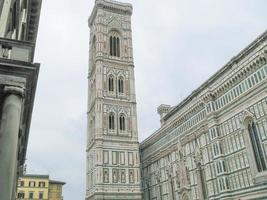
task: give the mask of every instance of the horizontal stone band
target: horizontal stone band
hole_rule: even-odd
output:
[[[5,86],[4,89],[4,93],[7,94],[13,94],[18,95],[22,97],[24,97],[25,93],[25,89],[21,87],[15,86]]]

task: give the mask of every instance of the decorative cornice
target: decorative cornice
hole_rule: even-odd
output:
[[[252,122],[253,122],[253,121],[255,118],[254,114],[249,111],[246,109],[245,109],[242,114],[243,115],[241,121],[241,130],[243,130],[247,129],[247,125]]]
[[[267,62],[267,48],[264,42],[267,40],[267,31],[266,31],[261,35],[240,53],[229,61],[226,65],[222,68],[203,84],[183,101],[168,112],[163,118],[167,123],[142,142],[140,146],[141,151],[169,133],[170,129],[173,129],[173,126],[181,120],[188,114],[192,111],[194,112],[194,107],[195,105],[199,105],[203,106],[203,103],[208,102],[206,101],[214,100],[226,90],[234,85],[239,81],[245,78],[249,74],[257,68],[263,64]],[[213,91],[210,87],[217,81],[221,75],[226,73],[230,70],[235,66],[243,59],[256,49],[257,50],[256,54],[250,58],[248,63],[246,62],[243,68],[236,73],[221,86],[217,89]],[[193,100],[195,102],[193,106],[190,106],[190,104]],[[195,101],[195,99],[200,99]]]
[[[95,1],[95,5],[94,7],[91,16],[89,17],[88,24],[90,28],[96,16],[97,12],[98,9],[102,9],[110,11],[115,13],[119,13],[128,15],[132,15],[132,9],[133,11],[132,5],[128,3],[124,3],[112,0],[97,0]]]
[[[180,114],[179,117],[178,117],[172,121],[165,124],[159,129],[146,139],[141,143],[140,149],[144,149],[145,148],[162,138],[172,130],[176,128],[180,125],[186,121],[195,114],[203,109],[204,109],[204,104],[202,100],[202,99],[198,101],[192,106],[186,110],[185,111],[185,112]]]
[[[26,79],[22,77],[13,76],[9,75],[4,75],[0,74],[0,85],[11,85],[17,87],[25,87],[26,85]]]
[[[32,42],[35,44],[36,42],[38,30],[39,25],[40,15],[41,10],[42,0],[30,0],[28,6],[27,10],[28,9],[27,25],[27,40]]]
[[[165,122],[166,121],[170,118],[176,113],[180,111],[179,110],[187,104],[195,97],[196,97],[210,85],[216,81],[217,81],[220,76],[225,73],[232,68],[232,66],[236,65],[240,60],[247,56],[261,44],[263,43],[263,41],[267,39],[267,31],[266,31],[257,38],[236,56],[231,59],[228,63],[212,76],[203,84],[197,89],[192,92],[188,97],[175,107],[164,117]],[[263,51],[265,60],[266,60],[266,55],[267,51],[265,48]]]
[[[225,93],[225,91],[232,87],[234,85],[242,80],[247,77],[248,73],[249,74],[260,66],[261,66],[267,63],[266,53],[263,53],[267,50],[263,50],[261,51],[259,56],[251,61],[250,62],[249,64],[237,73],[224,82],[224,84],[217,88],[213,93],[216,98],[217,98]]]
[[[186,133],[188,134],[184,134],[184,136],[181,136],[180,142],[183,147],[186,143],[187,143],[195,139],[196,138],[201,137],[199,136],[207,132],[208,130],[208,128],[206,124],[205,124],[201,126],[200,127],[190,134]]]

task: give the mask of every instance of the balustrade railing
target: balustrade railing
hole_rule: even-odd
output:
[[[4,38],[0,38],[0,59],[6,59],[22,61],[27,62],[32,62],[33,60],[34,44],[30,42],[17,40],[8,39]]]

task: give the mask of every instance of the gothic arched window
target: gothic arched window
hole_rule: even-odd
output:
[[[182,197],[182,200],[189,200],[189,198],[187,194],[185,192]]]
[[[114,113],[110,113],[109,116],[109,128],[110,130],[114,130],[115,128],[115,118]]]
[[[119,93],[124,93],[124,82],[123,77],[120,77],[118,81],[118,89]]]
[[[120,38],[117,36],[110,36],[109,43],[110,41],[110,55],[113,56],[120,57]]]
[[[119,123],[120,131],[125,131],[125,117],[122,113],[119,118],[119,122],[121,123]]]
[[[259,172],[265,171],[267,169],[266,167],[265,156],[262,147],[261,142],[259,136],[257,132],[256,126],[254,122],[253,122],[249,124],[248,123],[248,128],[249,134],[251,141],[254,154],[256,162],[256,165]]]
[[[96,47],[96,36],[94,34],[92,42],[93,45],[92,46],[95,51]]]
[[[113,92],[114,90],[114,79],[112,75],[110,77],[109,75],[108,84],[108,88],[110,92]]]

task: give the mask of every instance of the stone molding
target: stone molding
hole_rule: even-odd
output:
[[[189,114],[194,115],[197,110],[198,110],[199,106],[205,106],[208,101],[213,101],[217,98],[219,93],[216,94],[216,90],[212,92],[211,88],[207,91],[203,90],[204,95],[199,94],[199,96],[194,98],[190,99],[191,95],[187,98],[177,106],[172,109],[167,115],[173,112],[171,118],[167,120],[165,125],[141,143],[141,149],[145,149],[155,142],[155,140],[158,140],[164,137],[166,133],[164,132],[168,132],[176,127],[179,122],[182,122],[185,117]],[[237,73],[236,71],[233,81],[231,78],[229,84],[226,80],[226,86],[224,83],[225,88],[219,91],[222,92],[236,84],[236,83],[241,81],[245,78],[260,67],[267,63],[267,59],[266,58],[267,54],[267,50],[264,48],[257,52],[257,56],[252,58],[249,63],[246,63],[246,68],[239,69]],[[200,100],[195,102],[195,98],[196,99]],[[218,112],[214,112],[215,115]]]
[[[131,4],[127,3],[122,3],[117,1],[109,0],[96,0],[95,2],[95,6],[92,12],[91,16],[90,16],[88,21],[89,27],[93,25],[92,24],[97,14],[97,10],[100,8],[101,9],[110,11],[116,13],[125,13],[129,15],[132,15],[132,11],[133,9]]]
[[[6,95],[11,94],[17,95],[23,98],[25,97],[25,89],[21,87],[13,86],[5,86],[4,88],[4,92]]]
[[[236,84],[236,82],[239,82],[246,78],[249,73],[254,70],[259,66],[261,66],[267,62],[266,55],[264,55],[266,51],[267,50],[262,50],[259,56],[246,65],[243,69],[238,72],[240,73],[235,73],[235,75],[229,78],[228,81],[224,82],[224,84],[217,88],[214,92],[214,96],[217,98],[223,94],[225,90],[226,90]]]
[[[164,117],[164,120],[167,121],[173,117],[177,112],[180,112],[181,108],[192,101],[195,97],[197,98],[201,96],[201,94],[206,93],[205,90],[207,87],[211,87],[214,96],[217,97],[226,89],[236,83],[242,77],[246,77],[246,74],[250,72],[253,69],[257,67],[260,63],[264,62],[266,63],[267,50],[266,46],[267,44],[263,42],[267,36],[267,31],[266,31],[240,53],[232,59],[222,68],[210,78],[190,95],[182,102],[176,106]],[[234,65],[238,65],[238,62],[246,57],[250,53],[257,50],[254,57],[250,57],[250,59],[245,63],[241,63],[238,67],[243,69],[238,69],[238,74],[235,70],[233,78],[231,74],[225,76],[231,76],[231,79],[227,79],[227,81],[223,81],[224,85],[221,85],[222,80],[217,78],[221,76],[232,69]],[[214,82],[218,82],[218,86],[212,86]],[[261,49],[256,49],[261,45]]]
[[[21,77],[6,75],[1,75],[0,73],[0,85],[11,85],[15,87],[23,87],[21,88],[25,87],[26,83],[26,79]]]

